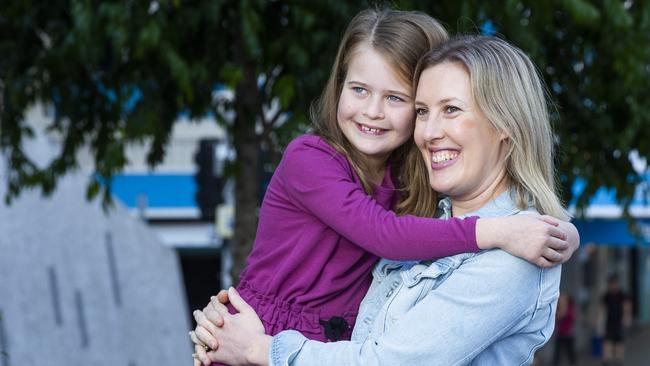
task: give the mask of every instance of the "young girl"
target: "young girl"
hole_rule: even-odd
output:
[[[256,241],[240,279],[238,291],[261,317],[267,334],[272,335],[287,329],[296,329],[310,339],[325,341],[349,338],[361,300],[369,288],[372,268],[380,257],[397,260],[422,260],[498,247],[537,264],[546,266],[567,260],[578,241],[567,243],[564,229],[555,227],[556,221],[546,217],[553,225],[534,217],[480,219],[476,218],[441,220],[397,214],[391,211],[398,199],[394,181],[399,184],[401,169],[406,159],[419,159],[418,150],[409,151],[414,125],[412,78],[419,57],[447,39],[446,30],[436,21],[424,13],[388,10],[364,10],[351,21],[342,39],[331,75],[321,98],[312,111],[314,133],[300,137],[290,143],[269,185],[261,208]],[[205,352],[197,346],[197,355],[206,363]],[[419,197],[420,202],[436,202],[432,197]]]

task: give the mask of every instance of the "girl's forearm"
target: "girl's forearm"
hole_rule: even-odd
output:
[[[502,243],[506,240],[503,236],[504,231],[502,227],[503,221],[498,218],[482,218],[476,221],[476,241],[479,248],[484,250],[498,247]]]

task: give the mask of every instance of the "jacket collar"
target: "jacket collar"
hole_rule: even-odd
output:
[[[458,217],[461,218],[476,216],[485,218],[492,217],[500,217],[514,215],[521,211],[517,206],[513,198],[513,191],[507,190],[477,210]],[[448,197],[443,197],[438,204],[439,211],[441,215],[437,217],[447,219],[451,216],[444,214],[447,210],[451,213],[451,199]]]

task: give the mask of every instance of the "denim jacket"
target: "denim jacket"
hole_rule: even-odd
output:
[[[535,351],[548,341],[553,331],[556,305],[559,292],[561,266],[543,269],[498,249],[441,258],[432,262],[401,262],[381,260],[373,271],[373,282],[361,305],[351,341],[325,343],[308,340],[296,331],[283,331],[273,338],[269,358],[269,365],[324,365],[531,365]],[[509,193],[505,192],[471,215],[483,217],[506,216],[525,213],[516,207]]]

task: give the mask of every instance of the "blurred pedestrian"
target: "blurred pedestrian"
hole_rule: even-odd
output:
[[[602,299],[601,305],[601,309],[605,322],[605,332],[603,346],[603,365],[622,365],[625,351],[624,346],[625,330],[630,326],[632,312],[631,303],[626,293],[621,290],[618,276],[612,275],[608,280],[608,286],[607,291]]]
[[[560,365],[563,357],[561,356],[566,355],[571,366],[577,365],[577,360],[575,350],[575,308],[573,300],[569,295],[564,292],[560,292],[556,313],[556,336],[553,360],[553,365]]]

